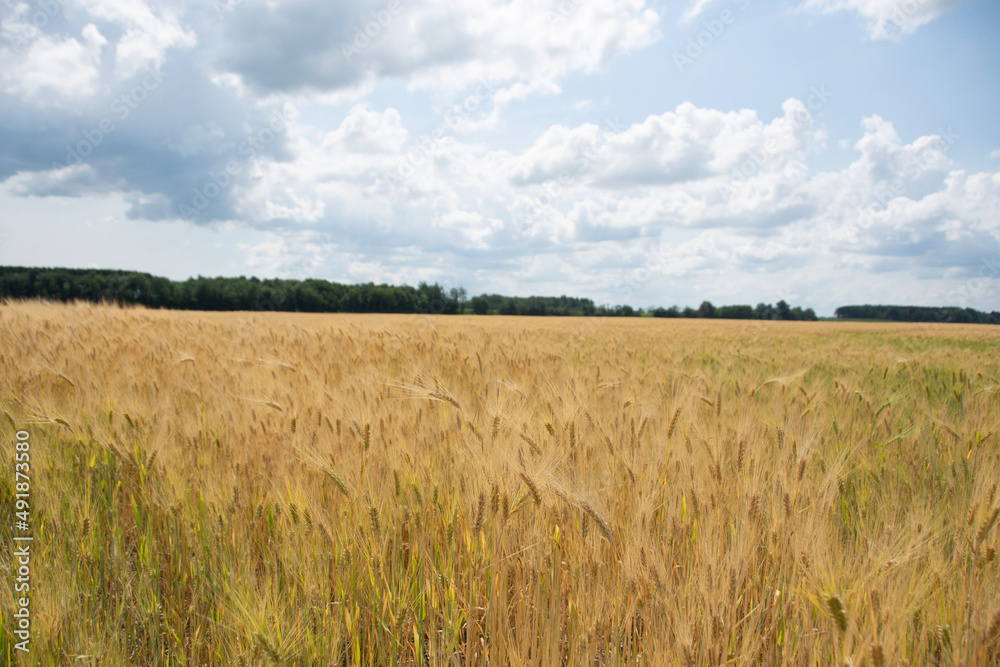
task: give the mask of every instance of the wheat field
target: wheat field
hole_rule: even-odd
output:
[[[31,435],[32,643],[27,656],[13,649],[12,526],[1,522],[3,656],[21,664],[168,665],[995,665],[1000,658],[1000,564],[997,560],[1000,462],[1000,329],[978,326],[477,317],[170,312],[92,305],[0,304],[0,436],[7,468],[0,475],[5,508],[13,505],[15,431]]]

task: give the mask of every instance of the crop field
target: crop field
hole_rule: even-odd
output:
[[[986,326],[447,316],[184,312],[18,302],[0,305],[0,492],[6,512],[15,513],[15,433],[30,434],[31,653],[15,649],[15,523],[0,521],[0,647],[6,660],[21,664],[166,665],[996,665],[1000,659],[1000,493],[1000,328]]]

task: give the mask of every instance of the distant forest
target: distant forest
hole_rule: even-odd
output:
[[[854,305],[837,308],[834,315],[838,318],[846,319],[888,320],[902,322],[976,323],[981,324],[1000,324],[1000,312],[994,311],[988,313],[969,308],[949,307],[931,307],[880,305]]]
[[[571,297],[516,297],[488,294],[468,298],[464,287],[447,289],[439,285],[422,282],[416,287],[368,283],[351,285],[316,279],[307,280],[207,277],[175,281],[141,272],[94,269],[0,267],[0,298],[37,298],[61,301],[79,300],[141,305],[152,308],[222,311],[245,310],[321,312],[456,314],[460,313],[541,316],[677,317],[782,320],[817,320],[812,308],[791,307],[783,300],[775,304],[716,306],[706,300],[697,308],[674,306],[670,308],[636,309],[628,305],[595,305],[591,299]]]

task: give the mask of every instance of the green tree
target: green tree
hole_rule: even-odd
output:
[[[474,313],[478,315],[486,315],[489,311],[489,301],[483,296],[472,297],[470,303]]]
[[[778,319],[783,320],[787,320],[792,319],[791,315],[791,311],[789,305],[784,300],[780,300],[776,305]]]

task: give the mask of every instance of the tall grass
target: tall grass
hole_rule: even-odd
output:
[[[12,461],[15,429],[31,431],[34,643],[26,664],[315,665],[784,664],[996,664],[1000,657],[1000,572],[998,563],[1000,335],[989,327],[779,323],[621,320],[575,332],[578,320],[549,319],[162,312],[77,304],[10,303],[0,306],[0,418],[5,461]],[[12,586],[2,586],[0,650],[12,660]],[[11,506],[13,473],[0,475],[0,495]],[[4,580],[14,580],[9,547],[0,560]],[[11,545],[11,523],[0,522],[0,543]]]

